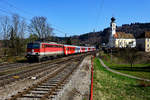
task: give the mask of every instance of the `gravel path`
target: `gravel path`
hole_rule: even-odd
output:
[[[150,81],[149,79],[140,78],[135,76],[130,75],[118,72],[109,68],[109,67],[105,65],[103,61],[100,59],[99,60],[101,63],[103,67],[104,67],[109,71],[117,74],[131,78],[143,81]]]
[[[55,100],[89,100],[90,90],[90,84],[91,80],[90,82],[91,76],[91,56],[87,56],[82,62],[79,67],[70,78],[70,80],[58,94],[58,97],[55,98]]]

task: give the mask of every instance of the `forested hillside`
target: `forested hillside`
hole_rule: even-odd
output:
[[[117,31],[122,32],[124,32],[134,34],[135,37],[137,37],[142,34],[146,31],[150,31],[150,23],[133,23],[129,24],[125,24],[121,26],[117,27]]]
[[[79,45],[83,45],[87,44],[88,45],[94,45],[98,44],[96,45],[103,43],[107,43],[109,38],[109,33],[110,35],[111,30],[110,28],[106,28],[102,31],[97,32],[93,32],[82,34],[84,35],[70,37],[72,41],[72,44]],[[128,34],[132,34],[136,37],[135,38],[143,34],[144,34],[145,31],[150,31],[150,23],[133,23],[129,24],[123,24],[122,26],[118,26],[117,28],[117,32],[124,32]]]

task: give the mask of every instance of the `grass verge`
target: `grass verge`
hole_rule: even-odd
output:
[[[93,99],[96,100],[150,100],[150,87],[143,87],[138,85],[138,81],[133,79],[128,78],[123,76],[118,75],[108,71],[102,66],[97,58],[95,59],[94,60],[94,92]]]

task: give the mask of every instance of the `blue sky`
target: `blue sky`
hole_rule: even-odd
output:
[[[125,24],[136,22],[150,22],[150,12],[149,14],[150,8],[150,0],[0,0],[0,8],[16,13],[17,13],[22,16],[23,16],[29,20],[34,16],[43,16],[47,17],[50,24],[52,24],[52,27],[56,28],[68,34],[67,35],[67,36],[78,35],[89,32],[93,31],[94,28],[97,31],[103,30],[104,28],[108,27],[110,23],[110,19],[112,16],[116,17],[116,21],[118,26]],[[56,36],[65,36],[65,34],[60,32],[54,31]],[[13,5],[18,8],[19,8],[19,10],[14,8],[14,7],[9,6],[6,2],[7,2]],[[0,11],[0,16],[3,15],[9,15]],[[7,1],[5,2],[2,1]]]

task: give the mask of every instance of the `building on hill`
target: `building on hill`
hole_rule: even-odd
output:
[[[109,37],[109,41],[107,45],[108,47],[113,48],[121,48],[132,47],[136,47],[136,40],[133,35],[134,34],[129,34],[128,32],[128,34],[124,32],[116,32],[116,27],[115,18],[113,17],[112,16],[110,25],[111,29],[111,33]]]
[[[146,52],[150,52],[150,32],[144,32],[142,35],[138,36],[136,40],[136,44],[137,46],[136,47],[140,50],[144,50]]]
[[[129,34],[122,32],[116,32],[115,36],[114,34],[115,40],[115,47],[123,48],[130,47],[136,47],[136,40],[133,35],[128,33]]]

